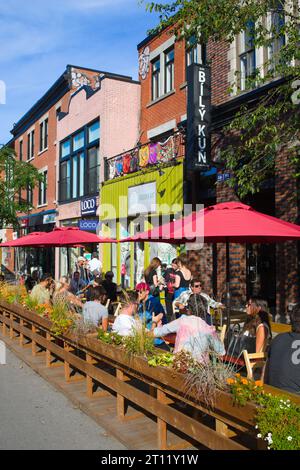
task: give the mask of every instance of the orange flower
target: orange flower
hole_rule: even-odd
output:
[[[263,385],[263,381],[261,380],[257,380],[259,381],[255,381],[255,384],[260,387],[264,386]]]
[[[236,377],[240,378],[241,375],[238,373],[237,372]]]
[[[248,380],[244,378],[241,379],[242,383],[242,384],[247,385],[248,384]]]
[[[235,380],[231,378],[228,378],[227,381],[227,383],[231,385],[231,384],[235,383]]]

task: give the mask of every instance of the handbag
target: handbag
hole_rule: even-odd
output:
[[[248,336],[243,332],[242,332],[239,323],[230,328],[229,332],[228,332],[225,344],[226,350],[226,355],[231,357],[238,358],[242,355],[242,351],[246,349],[248,353],[256,353],[256,336]]]

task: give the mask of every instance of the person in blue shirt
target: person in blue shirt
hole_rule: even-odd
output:
[[[138,313],[141,320],[145,322],[145,325],[148,330],[152,330],[152,320],[153,314],[156,316],[162,313],[162,324],[167,324],[167,319],[164,308],[161,303],[159,297],[150,294],[150,287],[146,282],[142,282],[136,285],[136,290],[138,293],[138,302],[139,304],[138,309]],[[166,344],[163,339],[159,338],[154,338],[154,345],[161,348],[169,350],[168,346]]]

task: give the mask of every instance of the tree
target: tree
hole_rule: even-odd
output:
[[[0,150],[0,199],[1,203],[0,208],[0,228],[12,227],[17,229],[18,225],[17,212],[27,212],[32,209],[32,204],[25,199],[21,199],[21,190],[27,190],[29,186],[33,189],[43,178],[43,177],[34,166],[26,162],[16,160],[14,151],[8,147],[2,147]]]
[[[171,2],[151,2],[146,5],[147,11],[159,13],[160,22],[157,28],[151,32],[157,33],[168,26],[178,41],[193,36],[201,43],[225,41],[229,44],[241,33],[246,31],[253,47],[264,47],[271,51],[270,57],[245,80],[245,88],[249,89],[272,82],[276,83],[254,107],[249,103],[242,106],[229,125],[224,128],[221,143],[220,157],[227,169],[231,170],[233,177],[227,183],[236,189],[240,197],[259,191],[262,182],[274,175],[276,156],[284,146],[289,155],[291,163],[295,168],[295,176],[300,176],[299,168],[300,91],[300,38],[299,15],[300,9],[298,0],[175,0]],[[240,73],[236,73],[236,78],[230,86],[240,92]]]

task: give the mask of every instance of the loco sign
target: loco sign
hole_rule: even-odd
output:
[[[187,168],[190,170],[206,170],[210,165],[210,153],[211,149],[210,136],[211,112],[211,76],[209,67],[197,64],[191,64],[187,70],[188,96],[187,123],[187,140],[186,153]]]
[[[81,214],[82,216],[87,215],[95,215],[97,210],[96,196],[91,198],[89,198],[81,200]]]

